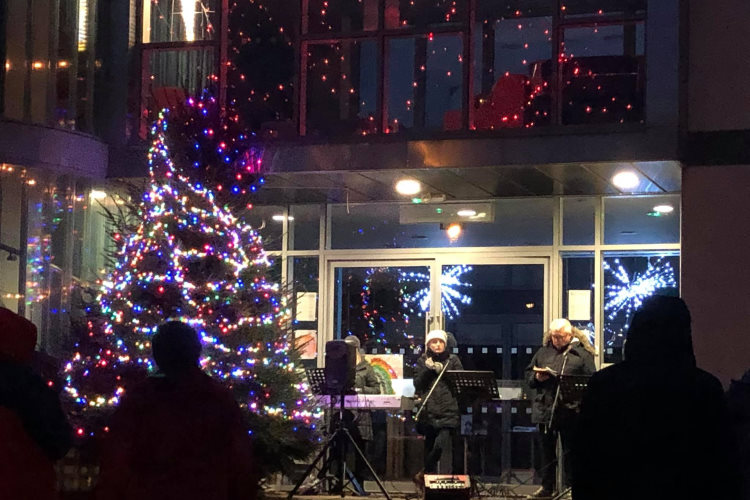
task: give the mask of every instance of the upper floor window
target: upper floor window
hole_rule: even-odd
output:
[[[644,121],[646,0],[543,0],[531,3],[518,0],[303,0],[302,19],[300,128],[303,135],[366,135],[374,133],[417,135],[437,131],[482,130],[607,123],[636,123]]]
[[[148,0],[143,3],[142,29],[143,37],[143,43],[173,42],[190,42],[206,40],[214,40],[218,38],[217,32],[218,26],[217,9],[220,0]]]

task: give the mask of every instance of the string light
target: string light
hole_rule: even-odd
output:
[[[215,194],[176,167],[166,141],[169,124],[166,112],[161,112],[151,131],[153,139],[149,152],[150,180],[137,208],[140,221],[132,235],[114,235],[121,243],[115,268],[101,286],[97,300],[104,318],[103,325],[89,320],[87,333],[92,342],[75,352],[64,368],[65,392],[76,408],[79,429],[87,436],[101,431],[85,413],[98,415],[118,404],[128,385],[121,375],[135,372],[151,374],[156,368],[150,356],[151,337],[165,320],[185,321],[198,332],[204,342],[200,367],[242,394],[241,406],[254,413],[287,421],[300,428],[308,429],[317,414],[310,406],[305,384],[297,381],[297,367],[290,357],[291,342],[285,328],[291,315],[280,295],[279,286],[265,279],[270,263],[257,232],[217,205]],[[286,374],[289,385],[272,386],[262,373]]]

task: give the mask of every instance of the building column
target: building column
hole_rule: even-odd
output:
[[[731,379],[738,379],[750,366],[750,240],[750,165],[685,166],[683,170],[682,189],[682,294],[691,311],[693,342],[698,366],[717,376],[726,387]]]

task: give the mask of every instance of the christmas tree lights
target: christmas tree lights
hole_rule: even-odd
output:
[[[151,337],[165,320],[179,320],[188,323],[200,334],[204,346],[200,364],[203,369],[229,386],[247,416],[248,424],[263,456],[258,460],[266,472],[281,469],[280,461],[307,456],[315,417],[310,407],[287,326],[289,311],[281,299],[279,287],[264,278],[270,264],[258,233],[240,222],[229,212],[218,206],[213,192],[184,174],[185,169],[176,168],[166,141],[168,122],[163,111],[152,129],[153,141],[149,152],[150,182],[137,207],[139,223],[133,234],[114,235],[121,244],[116,267],[102,287],[97,301],[101,314],[101,322],[92,313],[87,332],[64,369],[65,386],[78,436],[90,437],[106,430],[106,419],[133,383],[156,369],[151,356]]]

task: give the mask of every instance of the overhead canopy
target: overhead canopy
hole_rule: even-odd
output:
[[[678,161],[625,162],[554,164],[511,166],[490,166],[470,168],[434,168],[309,172],[273,172],[266,174],[266,184],[259,194],[259,202],[276,203],[322,203],[388,201],[403,200],[409,198],[396,193],[394,186],[399,179],[406,177],[418,180],[423,186],[422,195],[426,194],[439,198],[443,196],[448,200],[476,200],[500,197],[571,195],[661,194],[679,192],[681,188],[681,167]],[[626,191],[615,187],[611,180],[615,173],[626,169],[634,171],[640,180],[638,186]]]

